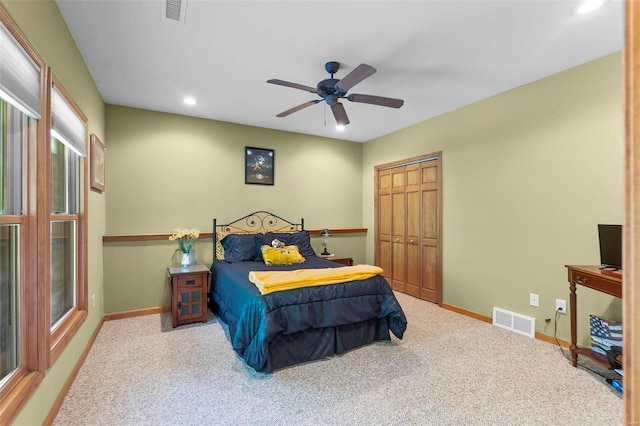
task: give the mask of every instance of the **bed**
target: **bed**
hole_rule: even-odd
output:
[[[407,325],[406,318],[389,285],[381,275],[330,284],[303,282],[302,287],[262,293],[266,289],[248,280],[251,275],[253,280],[258,274],[285,276],[292,274],[313,274],[321,275],[350,271],[325,268],[351,268],[317,256],[311,247],[308,232],[304,228],[304,219],[295,224],[267,211],[258,211],[226,224],[219,224],[213,219],[214,260],[211,267],[212,281],[209,300],[211,310],[228,326],[231,344],[236,353],[251,367],[259,372],[270,373],[277,369],[342,353],[380,340],[391,340],[390,332],[401,340]],[[300,264],[268,264],[274,244],[286,246],[275,249],[290,255],[288,248],[295,247],[304,259]]]

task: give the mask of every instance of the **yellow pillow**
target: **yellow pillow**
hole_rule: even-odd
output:
[[[263,258],[266,265],[286,265],[302,263],[306,260],[299,252],[298,247],[294,245],[275,248],[268,245],[263,245],[261,248]]]

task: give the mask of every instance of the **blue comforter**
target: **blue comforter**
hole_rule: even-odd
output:
[[[378,319],[385,320],[389,330],[398,338],[402,338],[407,324],[405,316],[390,287],[382,276],[376,276],[366,280],[274,292],[263,296],[248,279],[248,272],[260,270],[289,270],[301,268],[316,268],[341,267],[337,263],[311,256],[301,265],[268,266],[261,262],[228,263],[223,261],[215,261],[211,269],[213,273],[212,298],[219,316],[228,326],[233,349],[256,371],[270,372],[270,365],[267,361],[270,344],[280,336],[285,336],[311,329],[331,328]]]

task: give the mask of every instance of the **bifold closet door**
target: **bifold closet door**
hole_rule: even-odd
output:
[[[442,285],[441,224],[441,167],[440,159],[421,163],[421,183],[420,187],[421,197],[421,218],[420,253],[421,277],[419,295],[421,299],[427,300],[437,303],[442,303]]]
[[[419,157],[375,167],[375,227],[375,262],[385,270],[383,274],[394,290],[406,293],[422,299],[442,304],[442,257],[441,253],[442,229],[441,152],[427,156]]]
[[[405,271],[405,289],[406,293],[420,298],[421,264],[420,238],[421,214],[421,204],[420,200],[421,192],[421,170],[420,163],[408,165],[405,167],[406,183],[405,188],[406,210],[404,220],[406,233],[404,248],[406,263],[404,267]]]
[[[375,200],[376,215],[377,223],[376,221],[377,236],[375,244],[376,260],[376,264],[383,269],[383,275],[391,285],[392,280],[391,273],[392,273],[391,262],[391,225],[392,221],[391,210],[391,175],[390,170],[384,170],[377,173],[376,180],[377,196]]]
[[[406,293],[406,252],[405,227],[406,205],[405,183],[406,179],[405,174],[405,167],[398,167],[390,170],[391,176],[391,255],[392,259],[391,272],[391,284],[393,289]]]

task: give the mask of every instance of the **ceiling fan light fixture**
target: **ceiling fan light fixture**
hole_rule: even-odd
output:
[[[607,0],[585,0],[582,4],[577,10],[577,14],[587,14],[592,12],[598,9],[603,6],[606,1]]]
[[[341,124],[337,124],[339,125],[336,125],[336,129],[338,132],[342,132],[346,129],[346,125]]]

